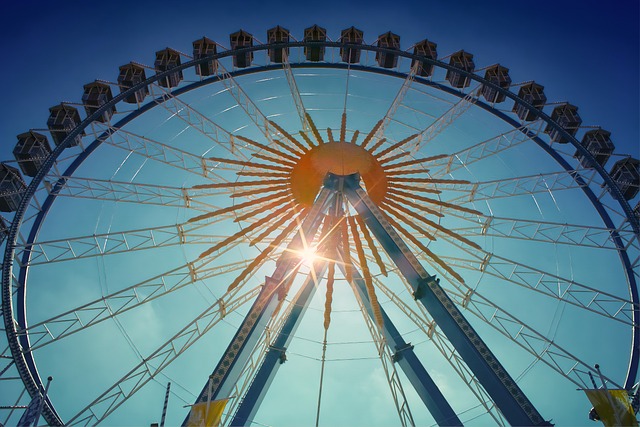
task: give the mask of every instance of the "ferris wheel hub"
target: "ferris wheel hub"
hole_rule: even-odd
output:
[[[358,173],[361,177],[372,200],[378,204],[385,197],[388,187],[387,178],[383,169],[379,162],[371,153],[361,146],[345,142],[328,142],[314,147],[305,153],[296,163],[292,170],[290,181],[292,194],[298,203],[311,206],[327,174],[331,173],[335,175],[345,176]]]

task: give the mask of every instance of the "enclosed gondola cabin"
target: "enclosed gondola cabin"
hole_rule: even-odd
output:
[[[119,67],[118,85],[119,85],[121,93],[125,92],[134,86],[146,80],[146,75],[145,70],[141,65],[130,63]],[[125,102],[135,104],[143,102],[144,98],[149,94],[148,86],[145,85],[140,89],[129,95],[124,100]]]
[[[425,39],[425,40],[418,42],[414,47],[413,54],[417,55],[433,60],[437,60],[437,47],[436,43],[431,42]],[[420,76],[427,77],[431,76],[433,72],[434,66],[424,61],[418,61],[419,63],[418,68],[416,74]],[[415,67],[416,61],[414,58],[410,66]]]
[[[197,40],[192,43],[193,47],[193,58],[197,60],[217,54],[217,46],[215,42],[205,37]],[[217,73],[218,65],[217,60],[212,59],[212,60],[200,63],[195,68],[196,74],[202,76],[209,76]]]
[[[340,41],[345,44],[352,44],[361,45],[363,42],[363,31],[359,30],[352,26],[348,29],[342,30],[341,34]],[[361,49],[356,47],[341,47],[340,49],[341,61],[349,63],[358,63],[360,60]]]
[[[640,189],[640,162],[638,159],[630,158],[625,158],[615,163],[610,172],[610,176],[617,185],[626,200],[631,200],[637,195]]]
[[[47,126],[50,131],[53,141],[56,146],[60,145],[73,129],[79,125],[81,121],[79,113],[76,108],[64,104],[60,104],[49,109],[50,113],[49,117],[47,121]],[[70,141],[69,146],[77,146],[81,141],[84,132],[83,132]]]
[[[517,96],[527,103],[539,110],[543,108],[547,101],[547,97],[544,93],[544,87],[534,82],[530,82],[521,86]],[[536,111],[526,107],[520,103],[516,101],[512,111],[516,113],[521,120],[526,121],[534,121],[538,116]]]
[[[304,42],[322,42],[326,41],[327,37],[326,33],[326,29],[318,26],[319,25],[314,25],[304,30]],[[324,46],[306,46],[305,44],[304,51],[305,56],[308,61],[316,62],[323,61],[324,59],[325,50]]]
[[[253,46],[253,37],[250,33],[240,30],[239,31],[230,35],[230,45],[232,50],[236,50],[239,49]],[[245,68],[251,65],[253,58],[253,52],[246,52],[244,53],[238,53],[233,56],[233,66],[237,68]]]
[[[280,26],[275,26],[277,27],[272,28],[267,31],[267,39],[269,44],[280,43],[288,43],[290,40],[290,35],[289,30],[284,28]],[[277,48],[269,48],[268,51],[269,58],[272,63],[283,63],[285,53],[288,58],[289,51],[289,47],[283,48],[279,47]]]
[[[0,163],[0,211],[5,212],[11,212],[16,211],[26,189],[26,185],[22,177],[17,169],[4,163]]]
[[[468,72],[473,72],[475,68],[475,64],[473,61],[473,54],[460,50],[450,56],[449,64],[461,70]],[[449,81],[450,85],[456,88],[464,88],[469,86],[470,82],[470,77],[454,70],[448,70],[445,77],[447,81]]]
[[[31,177],[35,176],[51,152],[51,148],[45,135],[40,134],[31,130],[17,136],[18,141],[13,151],[14,156],[17,161],[20,168],[24,174]]]
[[[156,52],[156,57],[154,65],[156,73],[161,73],[172,69],[180,65],[181,65],[180,54],[178,51],[170,48],[166,48]],[[157,81],[159,85],[166,88],[172,88],[177,86],[183,79],[183,74],[181,70],[179,70],[168,74]]]
[[[578,114],[578,107],[575,106],[565,102],[564,104],[558,105],[553,111],[550,118],[559,125],[568,133],[572,136],[576,136],[575,135],[582,122],[582,120]],[[562,143],[566,143],[570,140],[557,129],[549,124],[544,131],[549,134],[552,142]]]
[[[111,89],[109,85],[97,81],[95,82],[84,85],[84,92],[82,98],[82,102],[84,106],[87,116],[90,116],[98,111],[102,106],[111,101],[113,97]],[[109,121],[115,111],[115,106],[111,106],[104,110],[100,116],[96,118],[96,120],[104,123]]]
[[[400,50],[400,38],[398,35],[388,32],[379,36],[377,43],[377,47],[395,50]],[[376,52],[376,61],[380,67],[385,68],[396,68],[398,60],[398,55],[393,53],[383,52]]]
[[[602,129],[596,129],[586,132],[580,144],[595,158],[596,162],[602,166],[604,166],[613,152],[615,147],[610,138],[611,133]],[[578,159],[582,167],[591,167],[591,166],[585,155],[578,151],[573,156]]]
[[[496,64],[486,69],[484,79],[506,90],[510,87],[512,81],[509,75],[509,69],[503,66]],[[504,101],[506,96],[498,90],[488,85],[483,84],[481,90],[482,94],[487,101],[491,103],[499,103]]]

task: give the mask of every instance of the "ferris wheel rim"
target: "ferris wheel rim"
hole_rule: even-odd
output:
[[[354,44],[331,42],[290,42],[266,44],[226,51],[203,58],[186,62],[177,67],[154,75],[114,97],[74,128],[60,145],[55,148],[43,166],[30,183],[19,206],[9,231],[3,266],[3,310],[6,324],[9,315],[13,321],[15,311],[13,305],[11,278],[16,243],[23,218],[37,189],[60,155],[73,139],[105,112],[142,88],[180,70],[187,69],[199,64],[237,54],[279,48],[317,46],[338,48],[343,47],[392,54],[429,63],[440,68],[452,70],[480,83],[485,84],[506,95],[518,104],[535,111],[539,118],[562,133],[584,155],[590,164],[613,190],[613,197],[619,202],[636,234],[638,225],[633,215],[629,215],[631,208],[607,172],[577,140],[541,110],[524,101],[512,92],[497,85],[472,72],[463,70],[440,61],[402,51],[363,44]],[[302,61],[290,63],[292,68],[352,69],[406,79],[408,73],[369,65],[325,62],[319,63]],[[17,366],[24,383],[30,394],[42,384],[32,352],[16,351],[20,356]],[[626,388],[632,386],[638,369],[640,330],[634,331],[630,364],[625,383]],[[612,234],[618,234],[610,216],[588,185],[581,186],[607,227],[612,229]],[[633,303],[638,306],[637,287],[630,262],[625,249],[620,249],[619,253],[629,282]],[[45,206],[30,230],[28,244],[34,241],[57,194],[53,192],[47,196]],[[472,103],[518,129],[523,124],[476,97]],[[220,74],[170,90],[171,94],[178,96],[189,91],[223,80]],[[113,125],[116,130],[130,121],[159,105],[156,99],[143,104]],[[533,140],[562,166],[567,173],[575,170],[556,150],[537,136],[533,136]],[[228,74],[232,77],[283,69],[280,64],[253,66],[232,71]],[[463,99],[467,94],[463,91],[417,76],[414,82],[431,86]],[[80,165],[102,142],[98,137],[75,159],[65,172],[74,172]],[[24,296],[26,289],[26,278],[21,269],[19,284],[18,312],[24,311],[25,321],[21,327],[26,327],[26,304]],[[7,327],[7,335],[12,353],[19,347],[21,338],[15,329]],[[54,409],[48,415],[54,423],[62,422]],[[619,236],[613,236],[616,245],[622,247]],[[47,409],[54,406],[48,401]],[[636,307],[634,316],[639,315]],[[28,341],[28,333],[24,337]]]

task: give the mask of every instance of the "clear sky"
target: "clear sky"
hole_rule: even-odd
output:
[[[456,2],[434,1],[406,2],[358,1],[349,3],[335,0],[319,3],[277,1],[273,2],[151,1],[135,2],[118,0],[104,3],[77,1],[53,2],[13,2],[4,6],[0,21],[0,50],[4,56],[0,77],[4,83],[3,101],[0,107],[0,159],[11,159],[16,135],[32,128],[45,128],[49,107],[64,101],[79,102],[83,85],[96,79],[116,81],[118,66],[133,61],[152,65],[155,52],[167,46],[190,53],[192,40],[206,36],[228,47],[228,34],[242,28],[265,42],[267,29],[279,24],[291,30],[292,35],[301,40],[303,29],[314,24],[326,27],[331,38],[337,40],[340,30],[353,25],[363,30],[367,43],[373,43],[379,35],[389,30],[400,35],[403,50],[425,37],[436,42],[441,57],[462,49],[474,54],[477,69],[499,62],[510,68],[513,82],[532,80],[544,85],[549,102],[567,101],[578,106],[584,125],[600,126],[610,131],[617,153],[640,157],[640,26],[639,3],[634,0],[620,0],[613,5],[597,0],[521,2],[498,0],[491,2],[460,1]],[[341,376],[350,373],[363,376],[380,369],[376,360],[363,359],[361,363],[336,368],[328,381],[339,391],[325,399],[327,409],[335,401],[351,401],[354,407],[365,409],[383,425],[393,425],[393,421],[385,422],[390,403],[380,396],[360,406],[356,395],[382,386],[377,379],[358,385],[353,393],[347,392]],[[94,384],[105,384],[114,373],[96,368],[109,360],[109,336],[114,328],[94,335],[101,345],[69,364],[86,378],[78,383],[68,399],[86,400],[85,394],[94,395]],[[312,401],[312,392],[296,385],[297,368],[304,371],[306,365],[293,365],[294,372],[277,384],[291,393],[270,398],[260,419],[276,425],[287,423],[282,411],[303,412],[302,406],[288,404],[282,410],[277,399],[296,400],[295,390]],[[174,305],[160,306],[167,314],[150,311],[130,320],[128,332],[135,337],[162,333],[165,321],[187,303],[177,299]],[[52,270],[60,274],[59,283],[79,283],[98,269],[102,291],[130,273],[107,268],[109,261],[69,270]],[[580,413],[559,416],[565,425],[586,423],[587,402],[571,396],[571,407]],[[544,397],[544,388],[555,385],[528,377],[528,387],[536,392],[543,408],[553,408],[558,403]],[[145,401],[141,406],[157,408],[158,415],[135,418],[141,422],[158,421],[163,391],[157,384],[152,395],[158,401]],[[348,413],[325,415],[337,425],[356,424],[360,419],[356,410]],[[236,318],[222,328],[223,341],[238,323]],[[124,426],[134,409],[129,408],[116,423]],[[127,226],[145,226],[143,218],[121,223]],[[577,253],[555,252],[556,259],[569,259]],[[335,341],[355,341],[354,336],[337,334]],[[321,315],[320,308],[308,316],[318,323]],[[77,297],[80,302],[101,289],[95,289]],[[586,269],[598,279],[606,280],[604,273]],[[553,318],[557,312],[538,312],[539,317]],[[73,339],[66,346],[83,346],[82,339]],[[69,215],[82,227],[83,214]],[[363,333],[362,325],[349,325],[355,333]],[[185,378],[184,383],[201,383],[204,379]],[[171,422],[181,422],[181,415],[170,414]],[[562,214],[558,218],[578,218],[575,213]],[[144,318],[156,327],[141,327]],[[430,423],[429,416],[417,417],[422,423]],[[517,370],[523,367],[515,360],[509,361]],[[557,272],[573,275],[561,265]],[[171,212],[169,219],[186,218]],[[115,213],[99,210],[105,218]],[[54,369],[60,359],[46,365]],[[181,372],[171,372],[169,376],[178,378]],[[579,314],[567,322],[579,322]],[[570,334],[570,327],[558,333]],[[562,208],[569,209],[570,198]],[[85,218],[89,230],[93,223]],[[139,341],[143,353],[146,343]],[[56,295],[45,293],[42,299]],[[62,215],[56,219],[63,225]],[[345,314],[350,310],[345,302]]]
[[[572,102],[579,107],[585,124],[598,125],[610,130],[620,152],[638,153],[638,3],[633,0],[621,0],[611,4],[595,0],[522,2],[494,1],[490,3],[429,1],[389,3],[381,1],[361,2],[333,1],[309,4],[302,2],[202,2],[92,2],[70,1],[62,3],[38,2],[12,2],[3,6],[0,46],[7,60],[1,72],[6,88],[2,110],[1,133],[6,140],[31,127],[38,127],[47,120],[48,107],[64,100],[76,100],[81,96],[82,85],[97,78],[114,81],[118,66],[133,60],[151,64],[154,51],[169,46],[188,51],[193,40],[204,35],[226,45],[229,33],[243,28],[264,40],[267,28],[281,23],[299,37],[303,29],[315,22],[326,27],[335,38],[341,29],[354,25],[364,30],[366,41],[372,42],[384,31],[390,30],[400,34],[403,48],[426,37],[437,42],[441,53],[451,53],[462,48],[474,54],[477,64],[489,65],[498,61],[511,68],[514,81],[533,79],[544,85],[549,99]]]

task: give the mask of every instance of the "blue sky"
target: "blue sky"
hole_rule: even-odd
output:
[[[378,1],[345,3],[333,0],[312,6],[299,2],[247,2],[221,5],[210,1],[158,2],[126,2],[117,0],[104,4],[75,1],[61,2],[27,2],[5,5],[0,22],[0,46],[5,58],[0,73],[5,89],[0,112],[1,157],[9,159],[18,134],[32,128],[44,128],[50,107],[62,101],[79,102],[83,85],[95,79],[116,81],[118,66],[133,61],[152,65],[155,51],[168,46],[190,53],[192,41],[204,35],[228,47],[228,34],[242,28],[264,42],[267,29],[279,24],[289,29],[294,37],[301,38],[303,29],[316,23],[327,28],[330,37],[336,40],[341,29],[354,25],[364,31],[366,42],[372,43],[378,35],[390,30],[400,35],[403,49],[424,38],[437,42],[439,55],[444,56],[461,49],[473,53],[477,69],[498,62],[510,68],[513,82],[533,80],[543,85],[550,102],[568,101],[578,106],[584,125],[599,125],[611,132],[617,153],[640,157],[640,62],[639,6],[637,1],[623,0],[612,6],[600,1],[543,1],[535,3],[496,1],[490,3],[433,1],[394,3]],[[354,407],[384,412],[390,403],[376,395],[373,402],[361,402],[353,395],[380,387],[377,361],[366,360],[355,366],[342,367],[344,372],[357,371],[365,379],[353,393],[331,395],[326,402],[352,399]],[[76,296],[81,300],[92,292],[103,291],[122,277],[105,261],[72,271],[60,271],[59,283],[68,283],[70,288],[99,270],[100,288]],[[146,310],[131,322],[142,320],[156,325],[159,330],[131,327],[128,333],[141,339],[147,335],[161,334],[167,318],[157,308]],[[108,363],[110,345],[101,337],[102,344],[91,350],[95,360],[84,354],[72,362],[90,372],[97,363]],[[562,418],[566,423],[586,421],[582,404],[572,396],[571,401],[579,414]],[[281,412],[276,402],[284,393],[267,401],[267,408],[262,415],[266,421]],[[292,376],[275,383],[285,389],[295,387],[296,369],[305,370],[305,365],[295,365]],[[341,377],[343,371],[337,371],[327,380],[339,390],[346,390]],[[356,422],[359,415],[355,412],[338,417],[333,421],[345,423]],[[554,256],[565,261],[576,255],[558,248]],[[61,351],[48,367],[59,366],[66,354]],[[112,212],[100,206],[98,216],[115,217],[116,209]],[[601,271],[585,270],[584,274],[607,280]],[[544,390],[549,384],[539,384],[529,377],[534,391]],[[315,385],[310,389],[299,387],[300,395],[315,394]],[[558,265],[558,273],[573,275],[569,267]],[[362,333],[362,325],[350,325],[350,332]],[[77,389],[69,395],[82,398],[86,390]],[[110,372],[98,372],[94,381],[110,376]],[[569,210],[571,198],[557,202]],[[235,324],[231,322],[222,333],[227,337]],[[163,390],[158,385],[152,395],[163,396]],[[309,314],[312,322],[322,314],[318,311]],[[86,379],[85,387],[91,390],[94,379]],[[160,400],[143,404],[159,408]],[[167,213],[169,221],[183,214]],[[507,363],[520,369],[515,357]],[[543,407],[554,407],[542,396]],[[502,250],[515,251],[519,246],[515,244]],[[345,333],[340,340],[356,340]],[[564,328],[559,334],[570,334],[571,328]],[[76,212],[79,223],[87,217]],[[162,310],[181,311],[169,305]],[[464,135],[468,129],[460,128],[457,135]],[[549,317],[555,313],[544,312],[538,315]],[[43,293],[42,300],[56,295]],[[107,279],[103,270],[115,275]],[[174,412],[171,421],[181,420]],[[115,331],[104,329],[105,337]],[[570,320],[579,323],[580,314]],[[527,167],[527,159],[523,157],[522,167]],[[123,340],[116,332],[112,339]],[[75,345],[83,345],[82,340],[74,340]],[[121,225],[132,226],[128,220]],[[304,411],[296,407],[291,412]]]
[[[425,37],[437,41],[441,55],[464,49],[474,54],[478,65],[489,65],[498,61],[511,68],[514,81],[534,79],[545,86],[549,99],[572,102],[579,107],[585,124],[598,125],[611,130],[613,140],[621,151],[638,155],[638,49],[638,3],[633,0],[621,0],[611,4],[595,0],[571,1],[512,2],[503,0],[491,2],[491,6],[478,2],[451,2],[439,1],[390,3],[381,1],[363,2],[324,2],[312,7],[301,2],[228,2],[193,1],[184,3],[160,2],[110,2],[106,4],[75,1],[57,3],[28,1],[6,5],[2,18],[0,47],[12,65],[3,67],[1,75],[7,86],[2,111],[1,133],[5,139],[46,121],[48,107],[64,100],[74,100],[80,98],[82,85],[97,78],[112,80],[117,74],[117,67],[132,60],[151,64],[155,50],[170,46],[188,51],[194,39],[205,35],[226,45],[230,33],[242,27],[264,40],[267,28],[280,24],[290,29],[293,35],[301,35],[303,29],[315,23],[325,26],[333,37],[337,37],[341,29],[354,25],[364,30],[365,40],[372,42],[381,33],[390,30],[400,34],[403,48]]]

